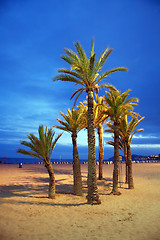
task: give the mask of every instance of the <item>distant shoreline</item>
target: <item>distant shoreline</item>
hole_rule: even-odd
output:
[[[0,159],[0,163],[3,164],[17,164],[21,163],[24,164],[43,164],[43,162],[37,159],[33,158],[17,158],[1,157]],[[148,156],[138,155],[132,155],[132,163],[159,163],[160,161],[160,154],[158,155],[152,155]],[[72,164],[73,160],[74,159],[60,159],[54,158],[50,161],[54,164]],[[114,157],[111,157],[111,158],[103,160],[103,164],[110,164],[114,163]],[[87,164],[88,160],[86,159],[80,159],[80,163],[83,164]],[[121,156],[120,154],[120,162],[125,162],[125,160],[124,156]],[[99,162],[97,157],[96,163],[97,161],[97,166]]]
[[[40,165],[44,165],[44,162],[40,161],[29,162],[27,161],[28,162],[22,161],[21,159],[17,162],[6,162],[4,163],[0,162],[0,165],[5,165],[10,164],[8,165],[15,164],[17,165],[21,163],[22,164],[27,164],[31,165],[33,164]],[[160,160],[141,160],[137,161],[132,161],[133,164],[154,163],[160,163]],[[62,162],[56,161],[52,161],[50,162],[54,165],[66,165],[73,164],[72,160],[70,161],[60,161]],[[107,165],[114,164],[114,162],[112,161],[103,161],[103,165]],[[80,161],[80,164],[84,165],[88,164],[88,161]],[[125,164],[125,161],[121,161],[120,163]],[[99,163],[97,160],[96,165],[99,165]]]

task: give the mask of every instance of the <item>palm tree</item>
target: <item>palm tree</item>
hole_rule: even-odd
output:
[[[107,117],[104,113],[104,99],[103,97],[99,97],[98,94],[95,94],[96,101],[94,101],[94,124],[95,128],[97,128],[99,143],[99,178],[97,179],[101,180],[103,179],[102,164],[104,156],[104,142],[103,127],[103,123],[106,121]],[[84,103],[80,102],[80,106],[76,106],[83,108],[87,113],[87,101],[83,101],[83,102]]]
[[[99,180],[101,180],[103,179],[103,175],[102,166],[104,155],[104,140],[103,129],[103,125],[106,120],[108,116],[107,117],[104,113],[105,106],[104,108],[104,97],[99,97],[97,93],[95,96],[96,97],[96,101],[94,103],[94,108],[95,122],[95,126],[97,129],[99,141]]]
[[[145,117],[140,117],[142,118],[138,119],[138,114],[137,116],[133,116],[129,123],[127,120],[127,115],[123,118],[121,119],[120,124],[119,133],[121,140],[123,143],[125,155],[127,155],[126,164],[126,183],[128,183],[128,188],[133,190],[134,186],[132,172],[132,167],[131,150],[131,143],[134,135],[139,132],[143,131],[145,129],[139,129],[135,130],[135,129],[137,126]]]
[[[30,134],[26,136],[28,137],[29,141],[21,141],[20,143],[24,146],[30,148],[30,150],[20,149],[17,150],[17,152],[22,154],[31,156],[36,158],[39,159],[44,162],[49,174],[49,198],[54,199],[55,197],[55,180],[54,173],[51,161],[50,160],[52,154],[55,146],[58,140],[61,136],[62,134],[59,135],[53,140],[55,134],[56,133],[51,130],[53,129],[47,129],[47,125],[44,132],[44,129],[42,125],[38,128],[39,138],[37,138],[34,134],[30,133]]]
[[[106,92],[107,96],[105,97],[105,101],[107,105],[107,109],[106,112],[109,116],[111,121],[113,124],[110,124],[110,127],[114,133],[114,161],[113,180],[113,187],[112,192],[114,195],[118,195],[122,194],[118,191],[118,179],[119,159],[119,135],[120,119],[127,114],[130,115],[134,114],[133,113],[133,105],[137,105],[138,99],[136,98],[131,98],[127,99],[127,98],[129,94],[130,90],[128,90],[121,94],[121,91],[118,90],[112,86],[109,87],[109,92]]]
[[[130,146],[132,141],[133,135],[144,130],[145,129],[139,129],[135,131],[134,131],[136,127],[145,117],[140,117],[140,119],[138,119],[139,114],[135,114],[137,115],[133,117],[129,123],[127,121],[127,115],[122,118],[121,118],[120,122],[119,131],[119,149],[122,151],[124,151],[124,154],[126,166],[125,183],[128,184],[129,189],[135,188],[134,187],[132,174],[132,170],[131,151],[131,146]],[[113,127],[109,127],[111,128],[104,131],[113,133],[114,132]],[[107,142],[107,143],[113,146],[114,146],[114,141],[111,140]],[[110,124],[107,125],[110,126]],[[127,177],[130,176],[129,178]]]
[[[74,186],[74,194],[81,196],[83,195],[82,186],[81,168],[80,167],[79,157],[77,145],[77,135],[79,131],[86,127],[87,124],[86,117],[85,113],[82,108],[77,109],[79,110],[74,110],[72,107],[72,112],[69,108],[67,111],[67,114],[60,112],[61,116],[63,117],[65,121],[58,119],[56,120],[62,125],[60,126],[54,126],[54,128],[57,128],[65,131],[70,133],[72,138],[73,148],[73,168]]]
[[[88,98],[87,97],[88,105],[88,110],[87,119],[88,125],[87,129],[88,133],[88,196],[87,194],[88,203],[95,204],[101,204],[99,197],[97,186],[96,173],[96,166],[95,143],[95,139],[94,118],[93,103],[94,97],[93,95],[96,90],[97,92],[99,88],[98,84],[105,78],[110,74],[117,71],[126,71],[127,69],[123,67],[120,67],[101,73],[101,70],[103,66],[113,49],[106,48],[96,62],[94,48],[94,39],[92,43],[89,59],[87,57],[85,52],[82,47],[78,41],[74,44],[76,49],[77,53],[69,49],[64,49],[65,54],[60,57],[66,61],[66,62],[70,64],[71,68],[70,70],[66,69],[59,69],[60,74],[55,77],[52,81],[57,81],[57,80],[73,82],[77,85],[81,85],[81,87],[76,90],[73,94],[71,98],[73,98],[77,94],[75,101],[76,102],[78,98],[82,93],[86,91]]]
[[[128,183],[128,172],[127,157],[127,148],[124,142],[123,143],[121,137],[119,137],[119,150],[123,151],[124,152],[124,156],[126,165],[126,174],[125,183]],[[112,146],[114,146],[114,141],[110,140],[107,142],[105,142]],[[106,129],[105,132],[112,132],[113,134],[114,130],[112,129]],[[115,137],[113,136],[112,136],[113,138]]]

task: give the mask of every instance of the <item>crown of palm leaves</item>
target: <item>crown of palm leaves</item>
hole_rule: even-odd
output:
[[[57,128],[68,132],[72,134],[74,132],[78,133],[81,130],[87,126],[86,113],[85,109],[81,107],[77,109],[71,109],[73,110],[67,109],[67,114],[60,112],[61,116],[65,119],[63,120],[62,120],[58,118],[57,117],[57,121],[62,125],[60,126],[54,126],[52,127]]]
[[[126,114],[134,116],[132,115],[136,114],[133,112],[133,106],[137,104],[139,100],[138,99],[133,97],[128,99],[127,98],[129,95],[130,89],[122,93],[113,86],[108,84],[109,92],[106,91],[105,100],[107,107],[106,111],[105,111],[110,117],[111,121],[117,122],[119,121],[121,117],[125,116]]]
[[[51,155],[58,140],[61,136],[63,133],[59,135],[53,140],[55,134],[56,133],[52,131],[52,128],[48,129],[47,130],[47,125],[44,131],[43,125],[40,125],[38,129],[39,137],[38,139],[34,134],[30,133],[27,137],[29,140],[30,141],[23,141],[19,142],[24,146],[30,148],[30,150],[23,149],[19,148],[17,151],[17,152],[22,154],[31,156],[41,160],[45,162],[45,163],[49,163]]]
[[[57,70],[60,74],[54,77],[53,81],[61,80],[62,81],[67,81],[75,83],[76,85],[80,85],[83,87],[78,88],[73,94],[71,98],[71,99],[76,95],[75,103],[80,95],[85,91],[90,91],[88,90],[97,91],[102,86],[98,86],[99,82],[110,74],[117,71],[127,71],[127,68],[123,67],[121,67],[115,68],[104,72],[101,72],[101,70],[109,56],[113,50],[114,49],[109,49],[108,47],[104,50],[96,62],[96,56],[94,50],[94,40],[93,38],[92,42],[89,59],[87,56],[84,50],[79,42],[74,43],[75,49],[76,47],[76,52],[75,52],[70,49],[64,49],[65,55],[61,55],[61,58],[71,65],[71,70],[64,68]]]

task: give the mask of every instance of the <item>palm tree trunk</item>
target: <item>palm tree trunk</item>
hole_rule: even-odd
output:
[[[87,128],[88,132],[88,193],[87,197],[88,203],[93,204],[101,204],[101,200],[100,202],[97,186],[96,167],[95,142],[95,134],[94,121],[93,102],[93,92],[92,90],[88,90],[88,112],[87,116],[88,126]]]
[[[100,123],[98,127],[99,144],[99,180],[102,180],[103,179],[102,164],[104,156],[104,142],[103,131],[103,127]]]
[[[51,160],[46,159],[48,160],[46,161],[50,163],[46,163],[45,161],[45,167],[47,168],[49,175],[49,198],[51,199],[55,199],[55,180],[54,173],[52,165],[53,164],[49,161]]]
[[[113,178],[113,188],[111,193],[114,195],[118,195],[122,194],[118,191],[118,180],[119,164],[119,128],[117,123],[114,123],[114,163]]]
[[[84,195],[83,194],[82,189],[82,183],[81,170],[80,165],[78,152],[77,145],[77,134],[75,133],[72,134],[73,151],[73,168],[74,184],[74,194],[80,196]]]
[[[127,156],[128,160],[127,158],[128,166],[128,188],[130,189],[134,189],[133,177],[132,170],[132,163],[131,152],[131,148],[129,144],[127,144]]]
[[[128,147],[124,146],[124,154],[126,166],[126,167],[125,171],[126,169],[125,182],[127,185],[128,181],[128,167],[127,154],[127,148]]]

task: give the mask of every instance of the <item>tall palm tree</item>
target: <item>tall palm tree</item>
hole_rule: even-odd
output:
[[[55,134],[56,133],[51,130],[53,129],[47,129],[47,125],[44,132],[44,129],[42,125],[38,127],[39,138],[37,138],[34,134],[30,133],[30,134],[26,136],[28,137],[29,141],[21,141],[20,143],[24,146],[30,148],[30,150],[22,149],[18,148],[17,152],[22,154],[31,156],[41,160],[45,163],[45,167],[47,168],[49,175],[49,198],[54,199],[55,197],[55,178],[53,169],[52,164],[50,160],[52,154],[55,146],[58,140],[61,136],[62,134],[59,135],[53,140]]]
[[[86,91],[88,98],[87,97],[88,105],[88,112],[87,117],[88,125],[87,129],[88,133],[88,196],[87,194],[88,203],[95,204],[101,204],[99,197],[97,186],[96,173],[96,166],[95,143],[95,137],[94,120],[93,103],[94,97],[93,95],[96,90],[97,92],[99,88],[98,84],[105,78],[110,74],[117,71],[126,71],[127,69],[123,67],[118,67],[102,73],[101,70],[103,66],[113,49],[106,48],[100,56],[96,62],[94,50],[94,39],[92,42],[90,54],[89,58],[87,58],[86,54],[79,42],[74,43],[77,53],[69,49],[64,49],[65,54],[60,57],[66,61],[66,62],[70,64],[71,68],[70,70],[66,69],[59,69],[60,74],[55,77],[52,81],[57,81],[57,80],[73,82],[77,85],[81,85],[81,87],[76,90],[73,94],[71,98],[72,98],[77,94],[75,101],[76,102],[78,98],[82,93]]]
[[[127,120],[127,115],[122,118],[120,122],[119,134],[124,147],[124,151],[127,156],[126,163],[126,183],[128,183],[128,188],[133,190],[134,186],[132,172],[132,167],[131,150],[131,143],[134,135],[139,132],[143,131],[145,129],[139,129],[135,130],[135,129],[137,126],[145,117],[140,117],[140,119],[138,118],[138,114],[137,116],[133,116],[129,123]]]
[[[95,94],[96,102],[94,99],[94,110],[93,108],[94,114],[94,125],[97,130],[98,134],[99,144],[99,180],[102,180],[103,178],[102,164],[104,156],[104,140],[103,129],[103,125],[106,120],[108,116],[107,117],[104,113],[105,106],[104,105],[104,99],[103,97],[99,97],[98,94]],[[87,101],[83,101],[83,102],[84,103],[80,102],[80,106],[76,106],[83,108],[87,113]]]
[[[82,108],[77,109],[79,110],[74,110],[72,107],[72,112],[69,108],[67,111],[67,114],[60,112],[61,116],[63,117],[65,121],[58,119],[56,120],[62,125],[60,126],[54,126],[54,128],[57,128],[65,131],[71,134],[73,146],[73,169],[74,187],[74,194],[81,196],[83,195],[82,186],[82,181],[80,164],[78,151],[77,144],[77,136],[78,132],[87,126],[86,115]]]
[[[128,90],[121,94],[121,91],[118,90],[112,86],[109,87],[109,92],[106,92],[105,103],[106,101],[107,107],[106,113],[109,115],[111,122],[114,124],[110,124],[110,129],[111,127],[114,133],[114,161],[113,180],[113,187],[112,192],[114,195],[118,195],[121,194],[118,190],[118,179],[119,159],[119,135],[120,119],[127,114],[130,115],[134,114],[133,113],[133,105],[137,105],[138,99],[136,98],[131,98],[127,99],[127,98],[129,94],[130,90]]]

